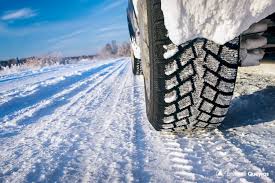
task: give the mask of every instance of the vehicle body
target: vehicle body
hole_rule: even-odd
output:
[[[219,126],[225,117],[229,107],[234,90],[238,67],[257,65],[265,54],[264,50],[270,46],[270,38],[273,31],[273,14],[269,19],[261,20],[275,12],[275,1],[263,0],[249,0],[250,4],[243,0],[235,0],[223,2],[216,0],[203,0],[195,1],[181,0],[177,1],[165,0],[129,0],[127,12],[128,22],[133,52],[133,68],[134,74],[144,74],[146,106],[148,119],[157,130],[173,131],[192,130],[200,128],[213,128]],[[137,69],[137,63],[142,63]]]

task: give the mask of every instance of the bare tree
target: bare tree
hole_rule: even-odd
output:
[[[119,46],[117,55],[120,56],[130,56],[131,52],[130,43],[126,42],[122,42],[124,43],[120,44],[120,46]]]
[[[110,45],[108,42],[100,51],[98,55],[99,55],[99,57],[104,59],[118,57],[126,56],[130,56],[131,51],[130,48],[130,44],[128,42],[124,42],[120,44],[117,44],[116,41],[113,40]]]

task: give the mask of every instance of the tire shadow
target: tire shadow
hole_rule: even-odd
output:
[[[240,96],[240,97],[233,99],[231,106],[223,123],[220,128],[221,132],[229,129],[243,126],[254,125],[261,123],[269,122],[275,120],[275,86],[268,86],[268,87],[260,91],[258,91],[252,94]]]

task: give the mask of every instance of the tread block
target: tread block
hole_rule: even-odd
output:
[[[219,68],[220,62],[211,55],[209,53],[206,57],[206,60],[205,60],[207,64],[206,63],[206,67],[215,72],[217,72]]]
[[[203,89],[203,93],[202,96],[212,101],[214,101],[215,96],[217,93],[218,92],[214,90],[208,86],[206,86],[204,90]]]
[[[174,127],[174,125],[172,124],[163,124],[162,127],[164,129],[170,129]]]
[[[182,66],[184,67],[190,60],[195,58],[195,56],[193,52],[192,47],[187,48],[181,55],[180,58],[181,67]]]
[[[201,106],[200,109],[200,110],[204,111],[208,113],[211,113],[212,109],[213,109],[214,105],[206,101],[203,101]]]
[[[207,50],[205,51],[210,51],[216,55],[218,55],[220,47],[219,45],[214,43],[210,41],[207,41],[205,45],[205,47]]]
[[[179,108],[181,110],[190,106],[191,106],[192,103],[191,100],[190,96],[188,96],[182,99],[178,102]]]
[[[211,118],[210,123],[215,124],[219,123],[224,120],[224,117],[212,117],[212,120]]]
[[[228,106],[230,104],[232,96],[225,96],[221,94],[219,94],[215,102],[220,105],[224,106]]]
[[[164,115],[165,114],[166,115],[170,115],[176,112],[176,106],[175,105],[171,105],[167,107],[165,107]]]
[[[201,121],[208,122],[210,120],[211,116],[207,114],[202,112],[198,117],[197,119]]]
[[[200,57],[201,59],[205,58],[206,53],[204,49],[203,51],[204,40],[203,39],[199,39],[201,40],[198,40],[195,46],[195,49],[199,59]]]
[[[229,83],[224,81],[220,81],[220,82],[217,88],[218,88],[218,90],[225,92],[233,92],[234,91],[235,83]]]
[[[188,121],[186,120],[181,120],[177,122],[176,121],[176,126],[181,126],[188,125]]]
[[[210,83],[210,85],[215,87],[217,85],[219,78],[210,72],[211,71],[206,71],[206,73],[204,79],[209,85]]]
[[[184,96],[193,91],[193,86],[191,82],[191,80],[185,82],[179,87],[180,95],[180,96]]]
[[[165,75],[169,76],[170,75],[174,73],[178,70],[178,66],[176,61],[175,60],[171,62],[170,63],[165,65]]]
[[[170,123],[174,122],[175,120],[174,116],[170,116],[168,117],[164,117],[163,119],[163,123],[167,124]]]
[[[225,116],[228,110],[229,109],[225,108],[215,107],[214,111],[213,112],[214,115],[223,116]]]
[[[177,100],[178,96],[177,97],[177,92],[174,90],[170,92],[165,94],[165,99],[164,99],[166,103],[171,103]]]
[[[170,79],[165,81],[165,85],[167,90],[169,90],[173,88],[179,84],[177,80],[177,77],[175,76]]]
[[[188,79],[195,74],[194,73],[194,72],[192,64],[188,64],[185,69],[180,72],[179,76],[181,81],[184,81]]]
[[[190,116],[189,109],[186,109],[182,111],[177,114],[177,118],[180,120]]]
[[[222,64],[221,69],[219,73],[220,75],[225,77],[225,78],[230,80],[235,79],[235,78],[237,74],[237,69],[233,68],[229,68],[224,65],[223,66]]]
[[[221,53],[220,54],[221,59],[230,64],[237,64],[237,59],[235,58],[238,58],[238,52],[235,50],[233,50],[225,46],[224,46]]]

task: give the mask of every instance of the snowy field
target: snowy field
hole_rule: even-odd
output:
[[[133,77],[131,70],[131,61],[124,58],[97,63],[82,63],[71,65],[50,67],[35,71],[26,71],[14,74],[0,76],[0,182],[135,182],[271,182],[275,181],[275,65],[270,64],[248,69],[240,69],[235,96],[227,118],[222,127],[218,130],[191,135],[183,134],[179,135],[160,133],[155,131],[146,119],[142,76]]]

